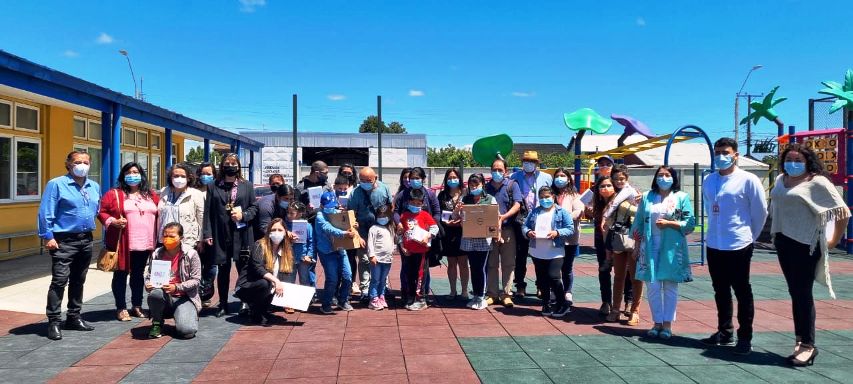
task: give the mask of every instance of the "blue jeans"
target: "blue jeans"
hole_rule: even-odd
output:
[[[308,286],[315,286],[315,277],[314,270],[316,263],[304,263],[301,261],[295,261],[296,269],[295,274],[298,274],[299,285]]]
[[[325,276],[324,289],[322,300],[322,305],[331,305],[332,299],[335,294],[339,279],[341,280],[344,287],[351,287],[352,283],[352,276],[348,259],[345,252],[334,252],[327,254],[320,254],[319,258],[323,268]],[[350,293],[350,289],[342,289],[338,294],[338,303],[342,305],[348,302]]]
[[[384,295],[385,291],[385,283],[391,268],[391,263],[376,263],[375,265],[371,264],[370,267],[370,276],[371,276],[369,288],[369,297],[372,299]]]

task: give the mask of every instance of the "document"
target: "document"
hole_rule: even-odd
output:
[[[309,224],[307,220],[294,220],[292,223],[292,231],[297,237],[294,243],[305,244],[307,239],[308,229]]]
[[[316,290],[314,287],[304,286],[288,283],[283,283],[284,287],[282,296],[273,295],[272,305],[304,311],[307,311]]]
[[[422,242],[430,233],[419,226],[415,225],[414,227],[410,229],[410,232],[411,240],[416,240],[414,241]]]
[[[534,229],[537,239],[545,239],[551,231],[551,229],[553,214],[540,214],[537,218]]]
[[[151,269],[150,282],[153,287],[158,288],[169,283],[171,275],[171,261],[161,260],[152,260],[151,265]]]
[[[444,222],[448,222],[452,220],[452,213],[454,212],[450,211],[442,210],[441,215],[441,220]]]
[[[246,227],[247,225],[243,220],[235,222],[236,226],[236,228],[240,229]],[[232,209],[233,214],[234,213],[242,213],[242,207],[238,206],[234,206]]]
[[[320,208],[321,203],[320,202],[323,191],[323,187],[319,186],[315,186],[317,187],[312,187],[308,188],[309,201],[312,208],[316,209]]]

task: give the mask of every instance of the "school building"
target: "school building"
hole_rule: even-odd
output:
[[[226,145],[239,154],[247,177],[254,181],[255,158],[263,146],[260,142],[213,126],[24,59],[0,50],[0,260],[41,252],[41,242],[37,235],[37,214],[43,188],[50,179],[67,173],[65,166],[66,155],[74,149],[89,152],[92,161],[89,177],[100,183],[103,191],[114,185],[122,165],[135,160],[147,170],[152,188],[164,187],[166,169],[176,162],[183,161],[186,139],[203,142],[207,159],[212,145]],[[100,237],[100,230],[94,236]]]

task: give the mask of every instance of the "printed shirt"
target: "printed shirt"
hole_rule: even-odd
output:
[[[404,230],[403,239],[403,247],[410,253],[426,253],[429,249],[429,245],[420,243],[419,241],[415,241],[412,237],[413,230],[416,226],[434,235],[438,232],[437,224],[433,218],[428,213],[423,210],[416,214],[413,213],[408,210],[402,214],[400,220]]]

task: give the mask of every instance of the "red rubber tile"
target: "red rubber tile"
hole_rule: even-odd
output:
[[[543,322],[537,322],[532,324],[518,323],[514,323],[504,324],[503,327],[510,336],[537,336],[560,335],[563,333],[547,321],[543,320]]]
[[[128,365],[137,365],[147,360],[158,351],[162,348],[156,347],[154,348],[135,348],[113,349],[101,349],[93,353],[77,363],[73,366],[105,366]]]
[[[148,333],[150,329],[150,323],[147,325],[141,326],[134,328],[129,331],[122,334],[100,349],[121,349],[144,348],[159,348],[163,346],[173,339],[167,335],[164,336],[158,339],[148,339]]]
[[[400,338],[403,339],[416,339],[450,337],[455,337],[449,325],[420,325],[418,326],[399,326]]]
[[[239,331],[234,333],[229,342],[234,342],[241,343],[246,342],[250,343],[255,342],[278,341],[285,342],[291,331],[290,329],[272,329],[264,331],[255,331],[249,332]]]
[[[406,374],[406,367],[402,355],[374,355],[372,356],[349,356],[341,357],[338,373],[339,376],[357,376],[374,375],[397,374]],[[322,367],[320,365],[315,367]]]
[[[479,384],[480,381],[475,372],[469,368],[467,371],[451,372],[416,373],[409,373],[409,384]]]
[[[241,360],[213,362],[207,365],[203,371],[196,377],[195,381],[206,381],[217,380],[237,382],[261,382],[265,381],[273,366],[276,360],[266,359],[245,359]]]
[[[285,342],[277,342],[269,341],[261,343],[257,342],[244,342],[236,343],[232,341],[226,344],[215,357],[212,363],[227,361],[251,360],[258,359],[276,359],[279,355]]]
[[[462,324],[451,326],[455,336],[460,338],[467,337],[504,337],[509,336],[504,327],[498,324]]]
[[[399,339],[400,335],[396,326],[367,326],[360,328],[347,328],[344,336],[344,340],[378,340]]]
[[[464,353],[457,354],[416,355],[406,355],[406,369],[410,374],[415,373],[456,372],[472,371],[472,369]]]
[[[288,342],[329,341],[343,341],[345,330],[343,326],[334,328],[318,328],[306,325],[306,326],[295,328],[290,334],[288,338]]]
[[[342,344],[342,341],[316,341],[312,342],[299,342],[293,343],[289,342],[285,343],[279,355],[279,359],[291,357],[308,356],[318,356],[331,357],[340,356]]]
[[[390,339],[384,340],[381,339],[377,340],[344,340],[341,356],[361,356],[384,355],[399,355],[403,354],[400,339]]]
[[[276,380],[296,378],[311,378],[326,377],[337,378],[340,357],[316,356],[302,358],[289,358],[277,360],[271,368],[266,380]]]
[[[410,313],[408,312],[399,311],[397,318],[397,325],[402,326],[412,326],[435,325],[447,325],[447,320],[445,314],[437,311],[429,312]]]
[[[336,383],[341,384],[362,384],[360,383],[369,384],[379,383],[386,384],[408,384],[408,376],[404,373],[399,374],[376,375],[354,376],[341,376]]]
[[[69,367],[47,382],[55,384],[64,383],[72,384],[85,383],[89,384],[116,383],[138,366],[131,363],[131,365],[99,366]]]
[[[416,355],[450,354],[464,353],[456,338],[435,338],[433,339],[412,339],[402,340],[403,353],[405,356]]]
[[[287,384],[337,384],[337,377],[331,376],[327,377],[300,378],[291,378],[287,380]],[[281,379],[268,379],[265,383],[274,384],[281,384]]]
[[[470,313],[449,313],[445,315],[448,321],[451,325],[468,324],[497,324],[497,320],[489,311],[473,311]]]

